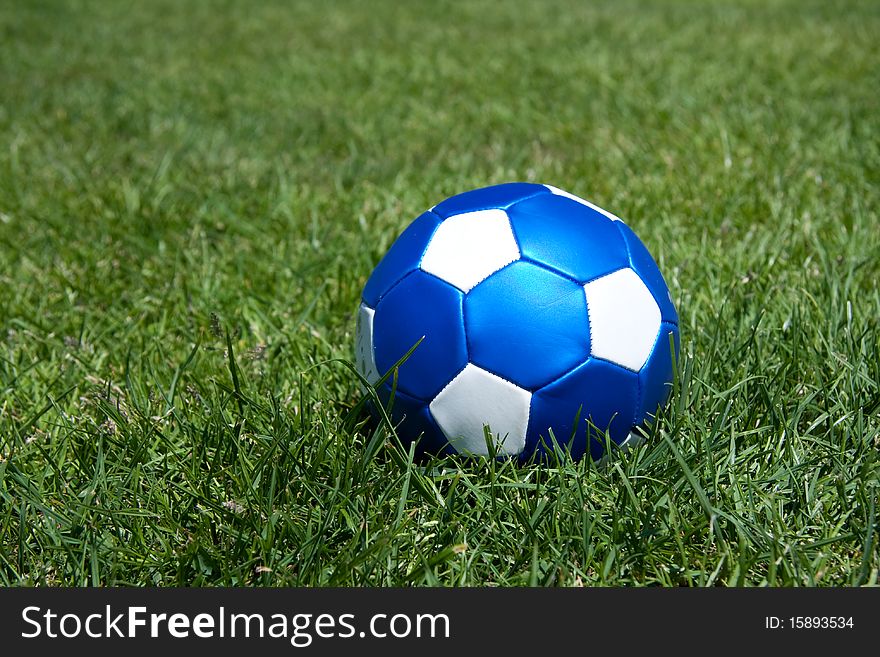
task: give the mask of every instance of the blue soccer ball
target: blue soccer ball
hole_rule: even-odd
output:
[[[636,428],[651,420],[668,399],[679,346],[678,315],[663,277],[644,244],[619,218],[572,194],[540,184],[510,183],[465,192],[445,200],[411,222],[376,267],[365,286],[358,315],[355,362],[360,373],[376,390],[404,442],[417,440],[419,452],[515,455],[522,460],[543,456],[557,445],[575,457],[601,458],[608,442],[627,447],[640,439]]]

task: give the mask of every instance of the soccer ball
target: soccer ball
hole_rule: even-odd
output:
[[[466,192],[447,199],[415,219],[374,269],[364,288],[357,323],[356,366],[367,382],[374,386],[404,442],[416,441],[419,452],[515,455],[524,461],[561,448],[575,457],[601,458],[607,445],[630,446],[639,440],[637,428],[650,421],[667,401],[679,347],[678,316],[664,279],[650,254],[632,230],[617,217],[576,196],[548,185],[509,183]]]

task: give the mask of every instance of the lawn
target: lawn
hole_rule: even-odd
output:
[[[0,3],[0,585],[864,585],[878,582],[880,521],[880,6],[871,2],[333,2],[38,2]],[[681,314],[682,350],[673,399],[646,444],[601,468],[586,462],[520,467],[514,462],[456,459],[414,463],[388,426],[369,420],[352,368],[355,312],[364,281],[395,237],[417,214],[455,192],[510,180],[546,182],[579,194],[625,218],[658,260]]]

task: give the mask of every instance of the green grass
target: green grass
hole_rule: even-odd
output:
[[[880,8],[873,2],[331,3],[168,2],[1,2],[0,18],[0,583],[7,585],[853,585],[876,584],[880,567],[880,290]],[[647,444],[604,467],[564,462],[542,469],[508,462],[453,460],[413,464],[386,426],[368,422],[352,370],[354,316],[363,282],[396,235],[421,211],[457,191],[509,180],[541,181],[578,193],[624,217],[657,257],[681,313],[683,342],[675,396]]]

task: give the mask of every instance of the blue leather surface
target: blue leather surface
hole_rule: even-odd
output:
[[[549,194],[533,197],[513,205],[507,211],[523,256],[555,269],[583,283],[628,266],[628,255],[625,241],[614,225],[613,221],[597,211],[565,197]]]
[[[671,323],[663,322],[658,337],[651,354],[639,374],[641,390],[641,402],[634,424],[640,424],[647,419],[647,414],[654,415],[658,406],[664,406],[672,390],[673,372],[672,368],[673,364],[669,346],[669,332],[673,333],[674,338],[676,359],[680,352],[679,328]]]
[[[404,445],[411,441],[418,439],[417,454],[449,454],[454,453],[445,436],[434,420],[426,402],[407,395],[397,389],[392,400],[390,417],[397,430],[399,438]],[[386,407],[391,397],[391,384],[389,380],[376,390]]]
[[[412,222],[397,239],[373,271],[366,284],[362,296],[364,302],[374,309],[382,296],[398,281],[412,271],[418,268],[419,263],[436,228],[442,222],[438,216],[430,212],[425,212]]]
[[[656,263],[645,246],[632,230],[621,222],[615,222],[629,248],[631,267],[637,272],[656,300],[661,311],[662,320],[678,324],[678,315],[674,305],[669,296],[668,288]]]
[[[517,261],[486,279],[466,296],[464,305],[465,319],[471,362],[531,391],[551,381],[587,358],[590,349],[587,308],[583,288],[570,280],[526,262]]]
[[[551,195],[549,191],[544,185],[526,183],[507,183],[499,185],[491,186],[462,193],[444,200],[433,209],[434,213],[444,218],[457,214],[488,209],[505,209],[513,203],[537,194]]]
[[[458,289],[418,269],[406,277],[381,299],[377,305],[374,318],[374,351],[378,371],[382,376],[424,336],[425,338],[400,368],[398,388],[413,397],[429,401],[467,364],[467,354],[462,315],[462,294]]]
[[[604,432],[607,428],[611,439],[618,444],[626,438],[633,425],[638,393],[638,378],[636,374],[613,364],[596,359],[591,360],[533,394],[526,445],[524,452],[526,456],[535,450],[540,454],[545,453],[541,439],[550,446],[548,427],[552,428],[556,440],[565,450],[572,434],[573,425],[579,406],[583,405],[574,437],[571,443],[571,454],[579,459],[588,449],[594,459],[601,457],[604,451]],[[596,430],[588,427],[589,418],[602,435],[597,435]]]

